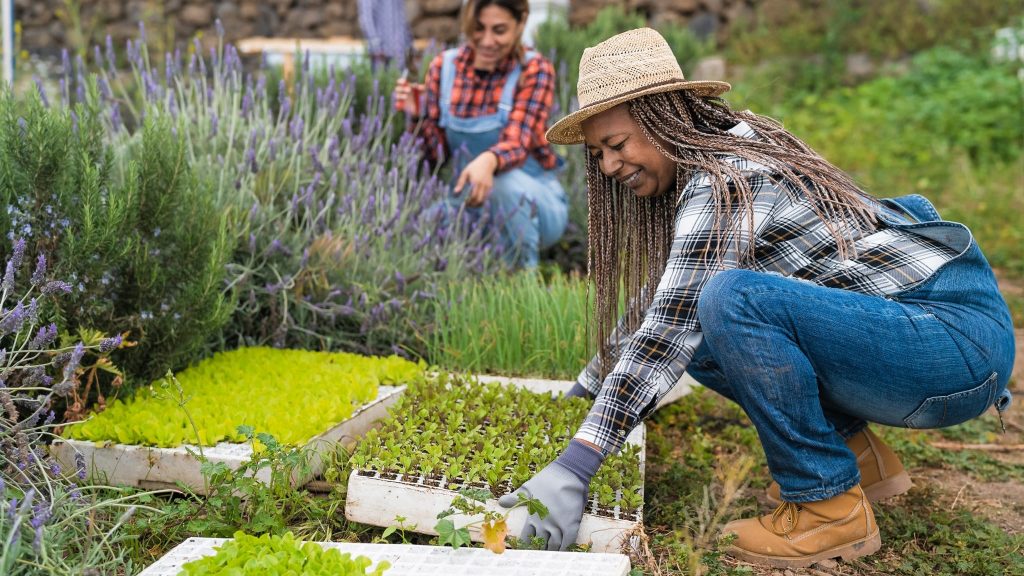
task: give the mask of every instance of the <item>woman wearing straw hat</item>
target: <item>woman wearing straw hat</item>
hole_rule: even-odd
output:
[[[425,84],[413,86],[401,79],[395,89],[395,106],[405,111],[420,128],[426,153],[436,162],[454,157],[456,180],[447,213],[461,210],[463,203],[473,216],[500,223],[498,233],[508,263],[527,268],[538,265],[539,251],[556,243],[568,224],[568,202],[556,172],[562,162],[543,136],[554,99],[554,70],[551,63],[541,55],[522,46],[522,36],[530,10],[527,0],[471,0],[463,7],[463,31],[467,42],[436,57],[430,65]],[[418,94],[422,89],[425,103],[421,117]],[[458,154],[460,149],[469,154],[467,159]]]
[[[877,551],[881,543],[870,502],[901,494],[911,483],[896,455],[866,427],[868,422],[915,428],[947,427],[980,415],[992,406],[1005,411],[1011,400],[1006,388],[1015,350],[1010,315],[988,264],[965,226],[941,220],[932,205],[919,195],[880,201],[860,190],[847,176],[774,121],[747,111],[733,111],[719,96],[730,88],[723,82],[687,82],[664,39],[650,28],[622,33],[583,52],[578,87],[580,109],[556,123],[546,134],[552,143],[586,144],[590,218],[589,270],[596,289],[596,320],[600,342],[610,342],[581,374],[572,394],[595,396],[594,406],[564,453],[520,488],[548,504],[548,517],[530,516],[521,536],[548,537],[549,548],[562,548],[575,541],[589,482],[606,455],[620,448],[628,432],[650,412],[686,371],[703,384],[740,404],[756,427],[774,482],[768,491],[779,507],[770,515],[730,522],[723,530],[737,534],[728,551],[740,559],[781,567],[801,567],[826,558],[851,559]],[[615,327],[619,301],[634,303]],[[501,498],[502,505],[515,504],[515,494]]]

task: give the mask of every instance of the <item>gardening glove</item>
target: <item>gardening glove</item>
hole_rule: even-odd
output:
[[[541,501],[548,508],[548,515],[543,519],[534,514],[529,515],[520,534],[520,539],[525,540],[537,536],[546,539],[548,550],[564,550],[575,542],[586,504],[590,481],[603,461],[603,455],[596,450],[576,440],[572,440],[565,452],[515,491],[500,498],[498,502],[501,507],[511,508],[519,502],[518,494],[522,492],[527,496]]]

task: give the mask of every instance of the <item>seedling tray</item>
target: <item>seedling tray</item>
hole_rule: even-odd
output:
[[[375,566],[381,561],[388,561],[392,566],[385,571],[385,576],[417,576],[421,575],[478,576],[485,574],[489,576],[626,576],[630,570],[629,558],[620,554],[570,554],[554,552],[523,550],[508,550],[500,556],[485,549],[464,547],[457,550],[442,547],[396,544],[327,543],[318,542],[321,546],[370,558]],[[177,576],[185,563],[215,553],[214,548],[224,543],[226,539],[212,538],[190,538],[172,549],[159,560],[142,571],[138,576]]]
[[[396,515],[404,517],[403,526],[415,526],[414,532],[436,535],[434,528],[439,513],[448,509],[458,492],[428,485],[426,477],[398,476],[392,479],[384,478],[377,471],[353,470],[349,476],[345,513],[348,520],[382,527],[393,526]],[[590,545],[590,550],[598,552],[616,552],[636,545],[631,538],[642,524],[642,510],[632,513],[621,511],[618,506],[598,512],[597,501],[594,497],[582,519],[577,539],[578,544]],[[528,514],[523,506],[512,510],[508,518],[509,535],[519,535]],[[645,445],[645,427],[641,422],[626,439],[627,444]],[[450,517],[457,528],[483,517],[457,514]],[[504,512],[495,499],[490,499],[484,504],[489,510]],[[478,526],[469,527],[473,541],[482,542]],[[645,462],[645,452],[639,452],[642,478]],[[448,486],[448,478],[443,478],[430,483]]]
[[[481,382],[489,383],[494,382],[519,386],[538,393],[545,393],[568,392],[574,385],[575,381],[539,379],[505,377],[501,376],[480,375],[475,377]],[[696,387],[701,385],[687,373],[677,383],[660,401],[655,409],[659,409],[682,398],[690,393]]]
[[[75,453],[84,456],[88,477],[92,482],[152,489],[180,489],[179,483],[200,494],[206,491],[199,461],[191,452],[199,453],[199,447],[188,445],[172,448],[160,448],[109,442],[103,443],[66,439],[54,441],[50,448],[52,454],[66,470],[75,470]],[[309,476],[300,476],[297,471],[292,478],[294,485],[300,485],[321,472],[323,465],[319,455],[335,443],[360,437],[387,413],[387,408],[397,400],[405,386],[379,386],[377,398],[356,409],[350,417],[309,441],[305,446],[311,454]],[[221,442],[214,446],[201,448],[203,455],[212,463],[222,462],[232,469],[237,469],[252,456],[252,447],[248,444]],[[255,475],[258,480],[269,483],[270,470],[263,468]]]

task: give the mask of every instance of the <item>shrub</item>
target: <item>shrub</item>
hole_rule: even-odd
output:
[[[125,329],[138,344],[138,353],[116,357],[131,381],[146,381],[171,368],[178,368],[201,355],[228,318],[232,307],[222,294],[224,270],[231,247],[221,217],[203,183],[190,170],[187,152],[168,122],[157,117],[147,118],[137,136],[117,146],[106,145],[103,122],[85,106],[72,109],[49,108],[36,97],[20,102],[7,98],[0,99],[0,197],[7,206],[7,218],[0,218],[0,245],[7,249],[16,234],[27,239],[27,258],[45,252],[52,254],[54,272],[69,281],[73,291],[46,312],[73,333],[84,327],[110,333]]]
[[[213,183],[208,200],[227,215],[234,253],[228,268],[228,288],[239,304],[225,332],[223,345],[252,344],[346,350],[368,353],[416,352],[415,330],[428,318],[430,300],[437,284],[498,266],[485,237],[440,224],[441,213],[430,208],[447,194],[447,186],[427,168],[413,135],[404,132],[394,141],[396,119],[381,83],[374,77],[365,103],[355,104],[359,86],[368,83],[349,71],[297,68],[293,85],[278,84],[275,101],[264,69],[247,75],[234,47],[221,45],[204,57],[197,41],[184,63],[180,52],[165,55],[162,69],[151,63],[143,40],[128,44],[132,74],[124,75],[110,67],[110,58],[97,53],[96,89],[79,88],[87,79],[68,77],[69,93],[84,100],[106,120],[109,140],[121,145],[134,139],[129,118],[163,118],[177,130],[196,174]],[[132,85],[145,88],[135,93],[123,89]]]

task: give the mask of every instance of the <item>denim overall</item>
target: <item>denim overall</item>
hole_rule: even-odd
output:
[[[555,170],[544,170],[532,155],[528,153],[525,165],[495,174],[492,191],[488,199],[481,208],[464,208],[474,218],[484,218],[498,226],[498,236],[503,246],[505,259],[513,266],[537,267],[539,251],[556,243],[565,231],[568,219],[568,201]],[[451,94],[455,76],[455,61],[457,49],[444,51],[441,73],[440,114],[439,126],[444,129],[448,145],[456,159],[453,175],[457,176],[469,161],[499,142],[501,133],[507,124],[513,106],[517,83],[523,68],[518,62],[509,74],[503,87],[497,114],[460,119],[451,113]],[[450,208],[461,209],[469,191],[448,198]],[[536,53],[531,51],[526,54],[526,62],[535,57]]]
[[[942,221],[933,206],[919,195],[882,200],[876,211],[886,224],[934,239],[959,253],[928,279],[900,293],[883,298],[751,270],[729,270],[718,274],[703,288],[697,307],[704,339],[686,370],[699,382],[739,403],[754,424],[764,447],[772,476],[780,485],[783,499],[794,502],[822,501],[844,492],[861,481],[855,458],[843,442],[870,422],[899,427],[932,428],[951,426],[976,417],[994,405],[1000,415],[1012,402],[1007,386],[1015,354],[1012,320],[990,267],[968,229],[960,223]]]

